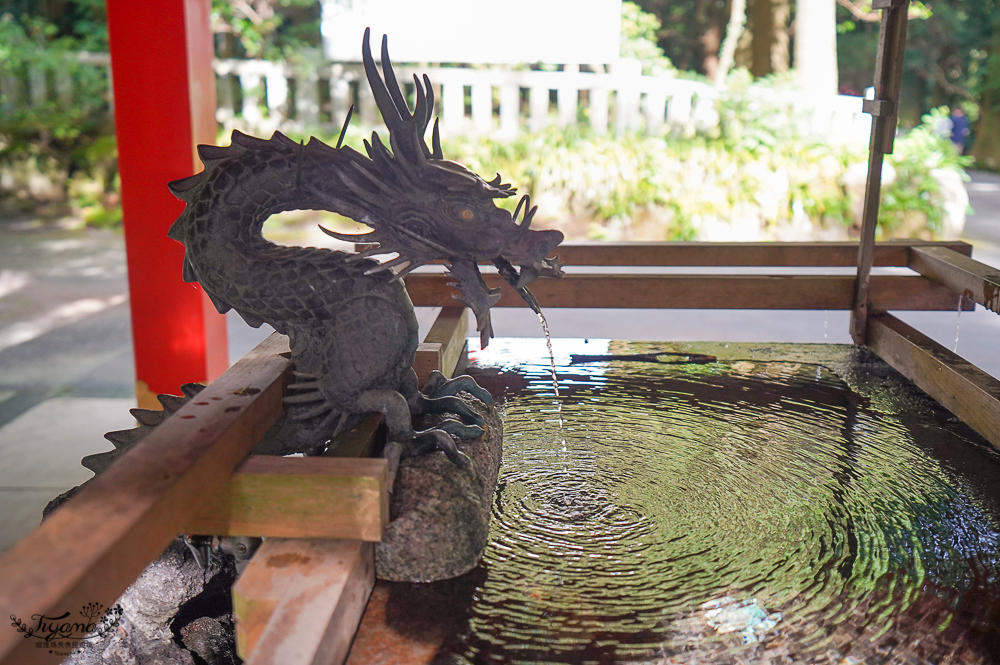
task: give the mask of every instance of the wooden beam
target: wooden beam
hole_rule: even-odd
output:
[[[554,252],[558,254],[560,262],[568,266],[665,266],[856,267],[859,242],[740,242],[736,243],[684,242],[568,242],[558,246]],[[904,267],[909,265],[911,247],[946,247],[967,256],[971,254],[972,246],[962,241],[889,240],[874,245],[873,265]],[[357,251],[369,248],[369,244],[356,244]]]
[[[374,583],[374,550],[372,544],[357,541],[268,539],[261,546],[232,590],[234,612],[237,619],[237,653],[250,665],[337,665],[345,660]]]
[[[974,260],[944,247],[914,247],[911,251],[910,267],[918,273],[995,312],[1000,313],[1000,270]]]
[[[994,446],[1000,449],[1000,382],[980,369],[890,314],[871,315],[868,323],[866,344],[880,357],[990,442]]]
[[[439,369],[448,379],[455,375],[456,369],[467,362],[467,340],[469,321],[468,309],[463,307],[443,307],[421,345],[419,345],[413,367],[417,374],[420,385],[423,386],[432,370]]]
[[[854,277],[849,275],[635,275],[569,274],[560,279],[539,279],[530,286],[542,307],[625,308],[763,309],[850,310],[853,302]],[[887,275],[872,278],[870,299],[878,310],[955,310],[958,298],[951,291],[923,277]],[[417,306],[450,305],[454,291],[446,285],[451,279],[443,274],[413,273],[404,278],[412,301]],[[503,294],[496,306],[503,307],[527,306],[497,274],[485,274],[487,287],[503,287]]]
[[[0,558],[0,607],[8,614],[29,622],[33,615],[59,616],[94,601],[110,606],[153,559],[162,552],[207,499],[213,488],[221,487],[259,439],[282,413],[282,391],[291,362],[278,354],[288,350],[287,337],[273,334],[105,471]],[[49,662],[60,659],[12,629],[0,631],[0,663],[7,665]]]
[[[858,242],[827,242],[805,243],[761,242],[723,243],[679,242],[602,242],[598,243],[564,243],[555,249],[561,263],[570,266],[659,266],[834,267],[854,267],[857,261]],[[971,245],[963,242],[938,243],[906,240],[877,243],[875,248],[874,266],[908,266],[910,246],[944,246],[967,255],[971,252]]]
[[[194,534],[296,538],[322,538],[379,541],[389,518],[388,495],[388,465],[386,459],[354,459],[350,458],[251,456],[238,467],[226,486],[214,493],[184,525],[182,532]]]
[[[464,307],[443,307],[425,338],[424,343],[442,343],[441,372],[450,379],[454,374],[456,368],[460,363],[462,355],[465,352],[469,326],[469,309]]]
[[[360,421],[356,426],[332,440],[327,449],[323,454],[324,457],[348,457],[363,458],[373,456],[379,448],[380,444],[384,444],[386,435],[384,416],[380,413],[369,413],[362,416]]]
[[[419,384],[422,387],[433,370],[441,370],[443,366],[443,345],[440,343],[425,343],[421,342],[418,346],[413,364],[413,368],[417,375]]]

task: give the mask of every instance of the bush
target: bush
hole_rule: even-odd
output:
[[[3,189],[14,194],[6,207],[33,207],[40,203],[65,203],[70,193],[71,180],[82,175],[99,179],[108,195],[113,193],[117,167],[112,120],[109,112],[107,67],[85,64],[78,56],[81,40],[70,36],[58,36],[56,26],[29,15],[17,19],[8,13],[0,17],[0,75],[6,82],[0,101],[0,167],[3,173]],[[44,84],[44,96],[29,103],[29,76],[34,76]]]

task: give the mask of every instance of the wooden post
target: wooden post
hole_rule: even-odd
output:
[[[520,90],[517,85],[509,84],[505,84],[500,87],[500,134],[507,137],[515,136],[518,133],[520,125]]]
[[[478,76],[471,87],[471,110],[473,125],[477,132],[484,133],[489,132],[492,126],[492,87],[488,80]]]
[[[338,665],[345,660],[374,583],[374,554],[372,543],[341,540],[300,540],[268,539],[259,549],[232,590],[234,612],[237,618],[237,653],[250,665]]]
[[[908,0],[873,0],[873,8],[882,10],[881,23],[874,82],[874,100],[864,100],[864,111],[873,116],[869,153],[869,167],[864,201],[862,230],[850,331],[854,343],[862,346],[865,342],[869,303],[868,292],[878,214],[883,156],[892,153],[894,137],[897,124],[903,60],[906,39]]]
[[[139,406],[160,409],[155,393],[175,392],[182,383],[212,381],[228,367],[225,320],[197,285],[185,283],[181,275],[184,247],[166,236],[167,230],[185,206],[168,192],[166,182],[188,176],[202,169],[195,152],[196,143],[216,143],[215,76],[212,69],[213,43],[209,22],[210,0],[165,0],[156,3],[108,0],[107,8],[125,232]]]
[[[549,101],[549,88],[542,86],[532,85],[529,90],[529,131],[534,132],[538,132],[544,129],[548,123]]]
[[[90,483],[0,558],[0,605],[7,614],[29,622],[34,615],[57,616],[88,603],[99,602],[109,607],[153,559],[163,551],[208,498],[205,494],[225,485],[231,474],[284,410],[281,400],[285,379],[291,376],[291,362],[281,354],[288,351],[287,338],[273,333],[214,383],[201,392]],[[60,658],[12,629],[0,631],[0,664],[5,665],[57,662]]]
[[[579,93],[579,89],[578,85],[574,83],[573,85],[564,85],[557,89],[557,120],[558,126],[563,127],[575,125],[577,121],[577,112]],[[564,74],[575,73],[579,72],[579,64],[565,64],[563,70]]]
[[[609,90],[605,87],[594,87],[589,90],[588,96],[588,100],[590,112],[590,125],[592,130],[597,134],[603,135],[607,133],[608,129],[608,116]]]

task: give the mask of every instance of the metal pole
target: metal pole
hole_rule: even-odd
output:
[[[874,0],[872,8],[882,10],[874,83],[874,100],[864,100],[863,110],[873,116],[869,153],[869,167],[865,194],[854,303],[849,331],[856,345],[864,345],[869,311],[868,292],[874,249],[874,240],[878,217],[883,156],[892,153],[897,123],[903,61],[907,28],[909,0]]]

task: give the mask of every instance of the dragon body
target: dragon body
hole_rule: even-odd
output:
[[[525,196],[514,214],[497,207],[492,200],[515,195],[515,190],[497,178],[489,182],[442,156],[436,121],[431,149],[423,139],[435,105],[430,80],[414,78],[417,98],[412,113],[397,85],[383,38],[382,49],[383,81],[371,55],[367,30],[363,45],[365,71],[390,134],[388,148],[374,132],[364,155],[350,147],[331,147],[313,138],[304,146],[276,132],[269,141],[234,132],[230,147],[199,146],[204,171],[170,184],[171,191],[188,204],[168,234],[185,245],[184,280],[199,282],[221,313],[234,308],[252,327],[267,322],[289,338],[296,379],[289,389],[283,452],[310,452],[354,424],[361,413],[380,411],[386,415],[391,443],[387,455],[409,454],[429,448],[441,449],[456,463],[465,464],[449,434],[470,438],[481,434],[482,418],[453,395],[463,389],[489,403],[490,396],[466,376],[448,381],[436,374],[421,393],[411,368],[418,343],[417,321],[401,277],[422,264],[444,260],[460,292],[458,299],[474,311],[484,346],[493,334],[488,311],[500,294],[486,287],[476,263],[490,260],[527,302],[538,308],[526,285],[539,276],[561,276],[557,262],[545,256],[563,239],[560,232],[528,229],[535,210]],[[263,225],[272,214],[295,209],[328,209],[368,225],[373,231],[356,237],[323,230],[341,239],[373,243],[373,248],[361,253],[275,245],[262,236]],[[443,411],[460,417],[425,433],[412,430],[412,415]],[[395,253],[397,258],[380,264],[368,256]]]

